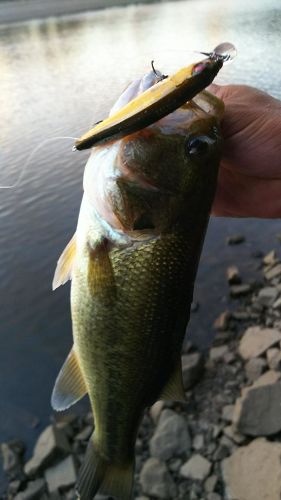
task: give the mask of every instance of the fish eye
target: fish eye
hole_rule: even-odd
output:
[[[186,153],[189,155],[195,155],[202,156],[208,153],[210,146],[214,143],[214,139],[211,138],[206,136],[195,136],[197,137],[192,137],[187,140],[186,145]]]

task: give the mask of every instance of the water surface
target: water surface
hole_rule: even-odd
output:
[[[29,154],[45,139],[63,135],[77,137],[94,122],[104,117],[128,80],[147,71],[151,58],[165,72],[185,63],[191,56],[191,50],[209,50],[222,41],[232,41],[237,47],[239,56],[233,64],[226,67],[221,78],[226,82],[242,82],[257,86],[281,98],[280,31],[280,0],[258,1],[227,0],[190,0],[141,6],[132,6],[64,17],[0,26],[0,100],[1,118],[0,141],[0,181],[2,185],[16,180]],[[71,330],[68,299],[69,284],[52,294],[51,285],[56,260],[74,232],[82,193],[82,172],[88,153],[71,153],[72,140],[58,140],[45,144],[32,157],[19,187],[9,190],[0,190],[0,214],[1,220],[0,243],[0,441],[20,436],[31,444],[51,413],[49,399],[55,377],[71,345]],[[211,221],[201,262],[194,298],[200,302],[200,310],[192,316],[189,332],[200,347],[205,347],[211,341],[213,320],[226,304],[225,267],[237,261],[246,279],[257,264],[250,256],[254,249],[270,250],[277,242],[274,234],[280,230],[280,221],[263,221],[218,219]],[[225,246],[225,236],[238,231],[246,234],[246,243],[236,248]],[[35,427],[37,416],[41,422]]]

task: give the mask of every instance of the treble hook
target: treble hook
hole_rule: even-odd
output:
[[[223,42],[215,47],[212,52],[196,52],[208,57],[209,58],[216,61],[221,61],[224,63],[228,61],[232,61],[236,56],[237,55],[237,51],[235,47],[232,43],[227,42]]]
[[[152,60],[151,63],[152,70],[155,75],[159,80],[160,81],[164,80],[164,79],[168,78],[168,75],[161,74],[159,71],[158,73],[154,66],[154,60]]]
[[[231,57],[231,55],[229,54],[224,55],[216,53],[215,51],[211,52],[203,52],[199,51],[198,53],[206,56],[210,58],[210,59],[214,59],[218,60],[220,59],[224,62],[228,61]]]

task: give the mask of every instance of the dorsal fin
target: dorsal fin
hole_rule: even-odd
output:
[[[52,287],[53,290],[66,283],[71,277],[73,263],[76,253],[76,235],[75,233],[65,248],[58,261],[53,280]]]
[[[52,395],[51,402],[53,408],[57,411],[61,411],[65,410],[81,399],[87,392],[87,389],[84,380],[74,348],[72,348],[56,380]]]
[[[176,367],[170,378],[168,382],[164,388],[160,397],[159,396],[159,400],[187,401],[184,390],[182,373],[182,369],[181,358],[180,358],[176,365]]]

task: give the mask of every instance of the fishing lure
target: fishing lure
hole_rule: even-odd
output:
[[[115,113],[98,124],[83,135],[77,140],[73,149],[76,150],[84,150],[104,143],[108,141],[119,139],[125,136],[138,131],[154,123],[160,119],[171,113],[191,99],[209,85],[210,85],[225,62],[232,60],[236,53],[235,47],[229,43],[224,43],[219,45],[211,52],[201,52],[208,58],[183,68],[173,75],[169,77],[162,79],[153,86],[135,98]]]

